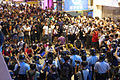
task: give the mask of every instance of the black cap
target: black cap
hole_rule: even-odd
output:
[[[102,53],[106,53],[107,52],[107,48],[106,47],[102,47],[101,50]]]
[[[87,61],[83,61],[82,63],[81,61],[81,65],[84,67],[85,67],[89,64],[88,63]]]
[[[25,57],[22,53],[20,56],[19,54],[19,59],[22,60],[26,59],[25,58]]]
[[[105,54],[103,53],[101,53],[99,59],[101,60],[99,61],[104,61],[105,59]]]
[[[90,50],[90,54],[94,56],[96,52],[94,48],[91,48]]]
[[[63,59],[66,61],[67,61],[71,58],[68,56],[67,56]]]

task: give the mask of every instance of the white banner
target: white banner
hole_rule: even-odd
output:
[[[115,7],[119,7],[118,2],[118,0],[94,0],[94,5],[99,5],[108,6]]]

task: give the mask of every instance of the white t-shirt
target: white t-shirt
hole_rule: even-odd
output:
[[[105,39],[105,35],[104,34],[100,36],[99,40],[99,44],[101,44],[101,42]]]
[[[52,28],[48,28],[48,33],[51,34],[53,30]]]
[[[30,30],[32,29],[29,27],[24,27],[25,30]],[[30,31],[29,32],[29,37],[30,35]]]
[[[63,26],[64,30],[63,32],[66,32],[68,29],[68,25],[64,25],[66,26]]]
[[[54,29],[55,27],[56,26],[52,25],[51,28]]]
[[[49,52],[53,52],[54,49],[53,46],[49,47],[50,46],[46,47],[46,51]]]
[[[44,26],[43,28],[45,31],[45,35],[48,35],[48,26]]]

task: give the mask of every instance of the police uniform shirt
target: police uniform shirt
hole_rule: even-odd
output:
[[[89,56],[88,59],[89,65],[93,65],[94,64],[98,61],[98,57],[96,56]]]
[[[56,66],[57,67],[58,67],[57,63],[54,59],[52,63],[52,64]]]
[[[94,66],[97,61],[98,61],[98,57],[96,56],[89,56],[87,59],[89,65],[88,66],[89,70],[92,71],[93,64]]]
[[[82,61],[81,57],[77,55],[74,55],[69,58],[72,60],[72,66],[75,67],[75,60],[77,60],[81,62],[82,62]]]
[[[37,70],[40,72],[41,71],[43,66],[39,64],[36,63]]]
[[[27,70],[30,70],[30,66],[26,63],[24,62],[20,62],[20,67],[19,74],[24,75],[25,75]],[[16,71],[18,67],[18,63],[17,65],[16,63],[14,71]]]
[[[106,73],[109,69],[110,71],[110,66],[107,62],[103,61],[104,62],[96,62],[95,67],[94,69],[97,70],[98,73]]]

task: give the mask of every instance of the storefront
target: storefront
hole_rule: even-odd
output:
[[[53,6],[53,0],[44,0],[44,5],[43,3],[44,7],[43,6],[44,10],[46,8],[52,8]]]
[[[44,0],[44,5],[43,3],[44,7],[45,10],[46,6],[48,8],[53,8],[51,9],[62,11],[63,10],[62,7],[63,9],[64,0]]]

